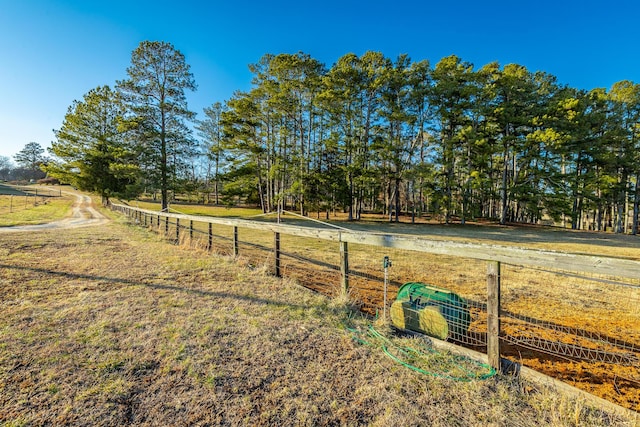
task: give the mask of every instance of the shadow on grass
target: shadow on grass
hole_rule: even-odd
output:
[[[201,296],[240,300],[254,303],[279,307],[287,307],[295,309],[306,309],[308,306],[286,303],[280,301],[225,292],[219,292],[207,291],[157,283],[148,283],[121,278],[73,273],[57,271],[41,268],[0,264],[0,269],[27,271],[37,273],[64,278],[73,279],[80,279],[121,284],[125,285],[146,287],[158,290],[165,290],[188,293]]]

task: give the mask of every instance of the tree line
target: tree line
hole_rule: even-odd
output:
[[[127,79],[117,83],[115,90],[105,86],[93,90],[71,106],[51,150],[57,160],[47,167],[49,173],[109,196],[131,197],[143,191],[159,190],[164,209],[172,193],[201,191],[215,196],[214,202],[239,199],[261,206],[265,212],[294,208],[302,214],[343,210],[355,221],[366,212],[383,212],[396,222],[401,214],[438,216],[445,222],[489,219],[501,222],[561,222],[572,228],[637,233],[640,196],[639,181],[640,85],[624,80],[607,89],[582,90],[559,84],[553,75],[514,64],[491,63],[478,68],[456,56],[445,57],[433,66],[426,60],[414,61],[404,54],[392,60],[377,52],[343,55],[330,68],[305,53],[266,55],[250,67],[253,77],[251,90],[235,92],[231,99],[204,109],[204,119],[194,123],[195,137],[190,126],[195,115],[187,109],[185,90],[195,90],[195,82],[183,55],[167,42],[143,42],[133,53]]]
[[[36,142],[29,142],[14,156],[15,164],[8,156],[0,156],[0,180],[17,182],[24,181],[35,181],[42,180],[46,176],[42,169],[43,166],[48,160],[45,154],[45,149],[41,145]]]

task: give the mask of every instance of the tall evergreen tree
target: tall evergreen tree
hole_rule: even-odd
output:
[[[456,56],[449,56],[438,62],[433,71],[433,87],[430,97],[430,102],[434,110],[433,132],[438,145],[439,161],[441,170],[440,179],[437,185],[440,189],[439,197],[442,202],[444,210],[445,222],[448,223],[454,211],[457,184],[456,171],[461,165],[462,158],[460,153],[464,153],[465,130],[470,124],[470,111],[474,90],[472,84],[475,74],[472,64],[463,61]]]
[[[612,147],[613,151],[617,179],[615,203],[615,231],[619,233],[627,231],[629,221],[627,217],[629,210],[628,200],[632,199],[633,207],[632,232],[637,235],[638,209],[638,196],[640,192],[637,187],[637,181],[640,176],[640,168],[638,164],[640,144],[640,85],[624,80],[614,84],[609,93],[609,97],[611,101],[611,111],[615,124],[615,128]]]
[[[201,154],[206,160],[207,166],[206,178],[207,184],[213,176],[214,185],[215,205],[219,204],[219,198],[221,187],[221,175],[226,164],[226,159],[224,154],[225,150],[223,134],[222,114],[226,111],[226,106],[216,101],[211,107],[204,108],[205,119],[199,122],[196,127],[203,142],[203,150]]]
[[[341,164],[346,182],[347,193],[346,195],[349,220],[359,219],[367,194],[377,180],[372,171],[373,162],[371,144],[378,136],[380,99],[384,72],[390,65],[390,61],[382,53],[369,51],[359,57],[354,54],[347,54],[340,58],[329,71],[324,79],[325,89],[321,96],[323,107],[326,111],[331,131],[331,138],[337,142],[343,160]]]
[[[55,131],[57,141],[52,142],[50,151],[57,159],[48,164],[46,169],[49,174],[75,186],[82,190],[95,192],[101,195],[104,204],[108,203],[109,197],[115,196],[130,198],[137,194],[138,187],[135,185],[138,177],[138,169],[128,140],[120,128],[126,110],[117,93],[107,85],[93,89],[85,94],[82,101],[75,101],[69,108],[60,130]]]
[[[195,91],[196,86],[193,76],[183,54],[167,42],[144,41],[132,52],[131,65],[127,68],[128,80],[118,81],[118,88],[130,109],[129,123],[136,136],[142,164],[146,166],[145,173],[160,190],[162,210],[168,210],[168,192],[174,186],[181,169],[193,154],[195,149],[195,142],[191,136],[191,131],[186,122],[194,118],[194,113],[188,109],[185,90]]]
[[[254,199],[256,195],[263,212],[269,212],[274,205],[271,198],[272,190],[271,183],[269,146],[265,144],[265,134],[269,142],[269,114],[263,115],[260,105],[263,98],[260,90],[254,89],[249,92],[236,92],[226,104],[227,108],[221,115],[225,152],[230,160],[225,178],[227,182],[224,192],[226,197],[235,196],[243,196],[249,200]]]
[[[46,160],[45,151],[38,142],[30,142],[25,145],[26,146],[13,157],[16,163],[29,171],[36,172],[40,171],[40,167],[44,164]]]
[[[405,55],[400,55],[395,63],[387,67],[383,76],[383,87],[381,91],[380,117],[383,121],[379,142],[376,146],[378,156],[382,162],[383,174],[387,176],[386,190],[390,219],[398,222],[401,209],[401,185],[410,166],[421,136],[415,127],[419,118],[412,108],[416,98],[411,97],[410,92],[413,88],[411,63],[409,58]]]
[[[515,218],[516,193],[519,183],[519,173],[522,162],[521,156],[526,150],[527,135],[532,132],[533,120],[537,113],[538,89],[532,73],[523,66],[516,64],[508,64],[501,70],[497,64],[492,64],[493,76],[487,87],[491,92],[493,100],[489,118],[493,123],[496,132],[494,134],[501,166],[499,219],[501,224],[505,224],[507,220]]]

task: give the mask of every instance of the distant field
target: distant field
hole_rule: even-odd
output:
[[[142,230],[116,222],[107,226],[36,234],[21,233],[0,235],[0,400],[0,425],[28,425],[422,425],[615,426],[631,422],[543,388],[505,376],[485,381],[460,382],[417,373],[389,360],[379,348],[357,342],[346,326],[364,330],[367,322],[343,304],[265,274],[265,269],[202,251],[171,246]],[[443,353],[440,363],[455,362],[453,357]],[[435,365],[422,365],[425,370],[435,370]]]
[[[247,217],[261,215],[262,211],[260,209],[250,208],[242,208],[205,205],[191,204],[179,204],[169,204],[170,212],[194,215],[208,215],[220,217]],[[139,201],[130,201],[129,205],[146,209],[159,211],[161,206],[159,202]]]
[[[296,214],[285,214],[280,217],[282,221],[289,224],[317,226],[317,220],[358,231],[372,231],[384,233],[395,233],[424,236],[438,240],[450,240],[509,245],[550,250],[623,257],[640,260],[640,236],[636,236],[603,232],[577,231],[542,226],[516,225],[503,226],[470,222],[465,225],[456,224],[444,225],[434,221],[412,224],[410,218],[405,218],[403,223],[390,223],[378,215],[365,215],[362,221],[347,221],[347,214],[339,213],[330,215],[330,220],[326,221],[324,213],[318,215],[311,213],[307,219],[302,219]],[[230,208],[205,205],[179,204],[171,204],[169,212],[197,215],[206,215],[218,217],[235,217],[274,222],[277,217],[274,213],[263,217],[261,210],[250,208]],[[131,206],[152,210],[160,210],[160,203],[132,201]]]

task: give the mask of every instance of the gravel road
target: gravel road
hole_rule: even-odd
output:
[[[0,232],[16,232],[37,231],[61,229],[66,229],[101,225],[106,223],[110,220],[92,207],[92,201],[89,196],[68,192],[65,194],[71,194],[76,197],[76,201],[73,206],[71,216],[61,220],[42,224],[7,227],[0,227]]]

